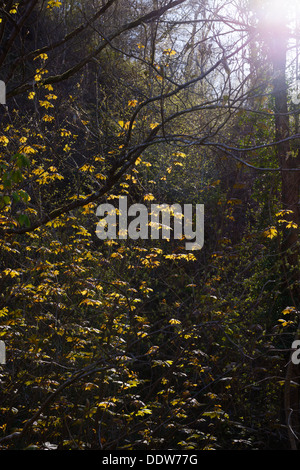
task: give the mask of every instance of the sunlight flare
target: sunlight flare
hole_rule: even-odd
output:
[[[285,23],[289,23],[297,21],[299,19],[300,9],[300,4],[299,0],[286,0],[284,3],[280,0],[266,0],[260,4],[260,8],[259,9],[261,17],[266,25],[275,27],[278,25]]]

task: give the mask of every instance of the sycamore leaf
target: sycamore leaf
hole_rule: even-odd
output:
[[[97,407],[107,409],[105,408],[109,408],[111,406],[117,406],[111,401],[103,401],[98,403],[97,402]]]
[[[19,271],[8,268],[3,271],[4,274],[8,275],[13,278],[21,275],[21,273]]]
[[[146,354],[149,355],[147,354],[151,355],[149,354],[153,354],[160,348],[157,346],[154,346],[150,347],[150,348]]]
[[[82,301],[81,301],[79,305],[81,305],[86,304],[84,305],[98,306],[102,305],[102,302],[98,300],[95,300],[87,298]]]
[[[97,385],[93,383],[89,382],[84,384],[84,389],[87,390],[92,390],[94,388],[98,388],[98,385]]]
[[[42,119],[44,120],[42,121],[49,122],[50,122],[54,120],[55,118],[52,116],[50,116],[46,114],[47,115],[44,115]]]
[[[278,322],[280,322],[282,327],[288,326],[289,325],[293,323],[294,322],[283,320],[285,319],[278,319]]]
[[[172,48],[167,48],[169,49],[165,49],[163,52],[163,54],[170,56],[172,56],[176,55],[176,51],[171,49]]]
[[[47,110],[50,107],[54,108],[52,107],[54,107],[53,104],[46,100],[40,100],[39,102],[41,106],[46,108]]]
[[[296,312],[295,308],[291,306],[289,306],[285,308],[282,312],[284,315]]]
[[[142,409],[138,411],[136,415],[139,416],[144,416],[146,414],[152,414],[152,411],[148,408],[142,408]]]
[[[128,101],[128,106],[133,107],[135,107],[138,103],[139,102],[135,99],[131,100]]]
[[[171,155],[184,158],[186,157],[186,154],[182,152],[176,151],[178,152],[176,152]]]
[[[278,233],[276,228],[273,226],[271,227],[270,227],[266,230],[264,232],[264,236],[266,236],[268,238],[272,239],[277,236]]]
[[[9,142],[9,139],[5,136],[1,135],[3,136],[0,136],[0,142],[6,146]]]
[[[48,3],[47,8],[60,7],[62,4],[62,2],[57,0],[49,0]]]
[[[286,228],[292,228],[297,229],[298,227],[299,226],[295,223],[291,221],[287,223]]]
[[[282,216],[287,214],[291,214],[294,212],[291,210],[282,210],[277,213],[276,214],[277,217]]]
[[[155,199],[153,195],[154,194],[148,193],[150,194],[147,194],[144,196],[144,200],[147,201],[151,201]]]

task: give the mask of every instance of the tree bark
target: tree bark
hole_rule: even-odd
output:
[[[283,260],[283,268],[285,273],[286,285],[292,302],[295,308],[299,311],[299,232],[300,220],[299,201],[300,171],[295,170],[299,165],[299,155],[295,156],[291,150],[290,140],[286,140],[290,135],[290,123],[288,111],[288,99],[286,79],[286,63],[288,36],[286,27],[282,25],[274,30],[271,36],[270,50],[273,66],[273,91],[275,110],[275,131],[277,156],[281,172],[281,197],[282,209],[290,211],[283,217],[294,224],[298,228],[289,228],[283,231],[282,248]],[[291,358],[288,363],[285,384],[284,398],[287,429],[292,450],[298,450],[299,422],[299,381],[300,371],[298,366],[292,363]],[[295,336],[298,337],[298,331]]]

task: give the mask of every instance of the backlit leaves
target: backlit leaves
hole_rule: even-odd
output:
[[[264,231],[264,236],[268,238],[272,239],[277,236],[278,232],[276,228],[273,226],[270,227]]]

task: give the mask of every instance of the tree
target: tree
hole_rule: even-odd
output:
[[[292,150],[290,138],[291,132],[288,103],[286,68],[288,41],[287,18],[281,11],[281,17],[276,16],[274,20],[270,25],[271,30],[267,31],[274,78],[273,87],[275,111],[275,135],[277,143],[277,157],[281,169],[282,201],[283,211],[287,216],[288,225],[292,225],[295,230],[285,230],[283,237],[283,244],[282,248],[286,264],[284,268],[288,277],[288,287],[294,307],[298,309],[299,299],[299,243],[300,209],[299,204],[300,192],[300,173],[299,168],[300,158],[298,150]],[[289,426],[292,446],[293,450],[297,448],[295,441],[294,433],[298,431],[298,411],[299,405],[298,386],[291,392],[291,381],[297,383],[299,374],[297,368],[290,360],[287,376],[287,400],[289,404],[287,411],[287,422]]]
[[[272,28],[265,29],[246,1],[238,6],[233,2],[190,2],[186,0],[126,2],[110,0],[103,2],[24,2],[1,9],[2,53],[0,59],[6,73],[8,111],[2,118],[1,186],[2,280],[0,313],[4,336],[14,357],[13,367],[5,372],[1,411],[3,418],[1,445],[5,448],[33,446],[66,448],[131,449],[243,448],[282,445],[278,415],[282,408],[279,376],[288,386],[295,377],[284,377],[285,350],[295,327],[298,307],[297,268],[299,173],[296,155],[298,135],[291,131],[286,80],[289,71],[286,62],[287,39],[283,28],[279,47]],[[202,252],[186,253],[182,241],[98,240],[95,234],[97,202],[112,201],[124,194],[133,202],[167,202],[206,202],[206,245]],[[281,320],[281,313],[291,316],[289,321]],[[262,397],[269,414],[261,409]],[[20,395],[10,392],[18,387]]]

